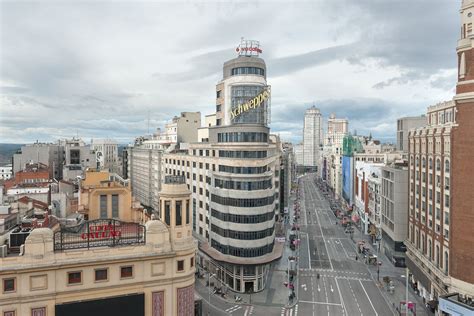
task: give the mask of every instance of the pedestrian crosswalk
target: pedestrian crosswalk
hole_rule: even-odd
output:
[[[296,304],[296,305],[290,308],[284,307],[282,307],[281,312],[281,316],[297,316],[298,314],[298,304]]]
[[[232,313],[242,308],[242,306],[240,305],[237,305],[233,306],[229,308],[228,307],[225,311],[228,313]]]
[[[254,306],[252,305],[235,305],[231,307],[226,309],[225,312],[227,312],[229,314],[233,314],[233,313],[238,311],[241,313],[242,311],[244,312],[243,316],[249,316],[253,315],[254,310]],[[241,315],[243,315],[242,314],[238,314]]]

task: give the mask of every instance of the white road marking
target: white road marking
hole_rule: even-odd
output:
[[[378,316],[378,314],[373,305],[370,299],[370,298],[367,293],[365,289],[365,288],[360,280],[359,281],[359,282],[361,285],[364,291],[364,292],[368,299],[371,306],[374,311],[376,316]]]
[[[343,311],[344,315],[347,315],[347,313],[344,302],[343,297],[340,290],[337,278],[335,278],[336,285],[340,298]]]
[[[323,305],[338,306],[343,306],[340,304],[336,303],[324,302],[308,301],[299,300],[299,303],[315,304],[319,305]]]
[[[232,313],[242,308],[243,307],[239,305],[235,305],[235,306],[229,308],[225,310],[226,312],[231,313]]]

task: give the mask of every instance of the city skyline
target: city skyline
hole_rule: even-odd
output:
[[[384,141],[394,141],[397,117],[423,114],[426,106],[452,99],[456,77],[455,52],[452,48],[458,37],[457,25],[453,20],[459,21],[457,1],[402,1],[377,4],[371,2],[327,1],[273,5],[265,1],[252,4],[239,2],[199,4],[160,2],[134,4],[110,2],[61,4],[44,2],[36,4],[7,2],[1,2],[2,26],[2,51],[0,55],[1,130],[2,142],[24,143],[76,136],[84,138],[113,138],[124,144],[148,132],[148,118],[151,133],[181,111],[200,110],[203,115],[213,113],[215,92],[211,87],[223,78],[219,66],[223,61],[235,56],[235,48],[242,36],[260,41],[269,68],[268,81],[272,88],[272,120],[270,127],[285,140],[299,142],[302,138],[301,120],[306,109],[315,104],[327,119],[330,113],[349,118],[349,130],[371,135]],[[273,16],[268,21],[261,16]],[[256,28],[255,21],[262,21]]]

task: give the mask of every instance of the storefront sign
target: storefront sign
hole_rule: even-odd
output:
[[[243,113],[244,113],[250,110],[258,107],[264,103],[264,102],[270,98],[270,89],[268,86],[267,88],[260,93],[260,94],[248,101],[243,104],[240,104],[232,110],[231,111],[231,117],[232,121],[234,119]]]

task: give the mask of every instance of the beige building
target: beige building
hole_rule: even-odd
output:
[[[104,171],[88,170],[85,174],[85,179],[81,181],[81,187],[78,199],[78,212],[84,214],[85,218],[91,220],[103,218],[114,218],[134,222],[144,222],[146,219],[142,208],[138,202],[133,199],[129,181],[125,180],[114,174]]]
[[[196,247],[191,234],[192,221],[189,208],[190,194],[185,184],[166,180],[163,186],[160,202],[168,224],[155,220],[148,221],[145,226],[139,224],[119,221],[109,218],[86,222],[81,229],[62,227],[60,231],[54,232],[46,228],[34,229],[26,240],[22,253],[0,258],[0,278],[1,282],[0,315],[7,316],[68,316],[81,315],[96,316],[111,315],[120,316],[131,315],[142,316],[194,315],[194,289],[195,255]]]

